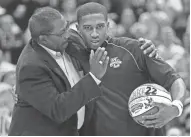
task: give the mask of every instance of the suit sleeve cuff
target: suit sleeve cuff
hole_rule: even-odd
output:
[[[101,81],[94,76],[90,71],[89,73],[93,79],[94,79],[98,86],[101,82]]]

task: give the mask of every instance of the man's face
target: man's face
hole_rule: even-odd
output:
[[[46,42],[48,46],[49,44],[49,48],[55,51],[64,51],[64,50],[68,45],[68,40],[67,42],[69,35],[68,31],[69,25],[69,23],[62,18],[60,19],[55,20],[52,24],[53,24],[53,29],[51,33],[47,34],[46,35]]]
[[[107,37],[108,23],[105,18],[103,14],[101,14],[97,13],[99,14],[94,14],[86,15],[81,18],[77,27],[83,38],[85,43],[88,47],[92,49],[96,49],[101,46]]]

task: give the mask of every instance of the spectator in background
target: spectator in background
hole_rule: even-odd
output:
[[[151,13],[157,10],[158,10],[157,4],[157,0],[146,0],[146,3],[145,4],[147,12]]]
[[[163,11],[165,11],[169,17],[171,21],[171,24],[173,22],[176,17],[178,13],[180,13],[182,9],[181,0],[163,0]]]
[[[186,30],[183,37],[183,45],[185,46],[183,46],[188,53],[190,53],[190,15],[187,20],[187,23]]]
[[[0,82],[0,135],[3,136],[7,136],[8,134],[9,127],[11,122],[12,116],[13,107],[15,102],[12,95],[12,86],[6,83]]]
[[[174,18],[172,26],[175,31],[178,38],[182,41],[183,41],[183,36],[186,30],[187,22],[187,20],[190,14],[190,0],[181,0],[180,2],[182,3],[179,5],[182,5],[182,10],[176,14],[176,16]],[[173,2],[175,1],[173,0],[172,0]]]
[[[0,82],[2,78],[4,74],[5,74],[10,71],[15,71],[16,70],[16,66],[4,60],[3,53],[1,49],[0,52]]]
[[[130,0],[131,2],[131,6],[133,11],[134,11],[136,19],[137,22],[139,18],[142,13],[146,12],[146,8],[145,3],[146,5],[146,0]]]
[[[190,93],[190,20],[188,17],[188,22],[187,24],[186,31],[183,38],[183,45],[185,46],[183,46],[185,49],[185,53],[184,55],[180,60],[176,67],[177,70],[181,73],[182,73],[184,79],[188,90]]]
[[[2,75],[1,82],[7,83],[8,84],[13,87],[16,83],[16,80],[15,71],[9,71],[7,72]]]
[[[122,13],[120,23],[117,27],[117,36],[120,37],[124,37],[122,36],[127,37],[134,38],[133,34],[131,33],[130,29],[132,26],[136,21],[134,13],[132,9],[130,8],[125,8]]]
[[[8,15],[5,15],[1,17],[0,20],[0,27],[2,28],[1,33],[1,47],[0,47],[3,52],[5,58],[4,59],[9,62],[11,62],[11,55],[10,50],[14,45],[16,43],[15,36],[13,33],[14,29],[12,26],[13,24],[13,20],[12,16]]]
[[[111,5],[109,9],[108,6],[103,3],[105,2],[101,3],[101,1],[106,1],[104,0],[99,0],[100,2],[100,4],[102,4],[106,7],[107,7],[109,17],[113,16],[113,18],[110,18],[114,20],[116,24],[119,24],[121,17],[122,12],[124,7],[123,2],[123,0],[110,0]],[[90,2],[89,0],[88,2]]]
[[[1,28],[1,33],[0,37],[1,39],[1,43],[0,47],[2,50],[6,61],[10,62],[14,64],[16,64],[18,57],[24,45],[23,38],[23,34],[19,27],[14,21],[12,17],[12,16],[9,15],[7,14],[0,17],[1,21],[0,20],[0,25],[2,29]]]
[[[186,54],[186,53],[182,56],[183,57],[179,59],[175,65],[175,68],[178,73],[179,71],[179,73],[183,79],[186,85],[188,91],[189,89],[190,91],[190,59],[189,54]]]
[[[66,20],[70,21],[70,23],[76,22],[76,8],[77,4],[76,0],[61,0],[59,5],[61,6],[60,9],[60,10],[62,14],[66,19]]]
[[[161,45],[159,45],[158,49],[160,54],[162,58],[166,61],[167,61],[174,69],[177,62],[178,61],[182,58],[185,52],[184,48],[180,45],[175,44],[174,42],[176,38],[175,34],[172,28],[170,27],[164,27],[163,29],[162,27],[161,34],[162,41]]]
[[[142,23],[138,22],[134,24],[133,24],[131,28],[130,29],[130,34],[132,34],[135,39],[136,37],[136,39],[140,37],[147,38],[147,35],[149,31],[146,25]]]
[[[7,107],[12,114],[12,112],[14,104],[14,102],[12,94],[12,90],[13,90],[12,86],[4,82],[0,82],[0,105],[1,109],[3,107]]]
[[[147,32],[144,36],[144,37],[153,41],[155,41],[158,36],[159,31],[159,27],[156,20],[153,15],[153,14],[149,12],[144,12],[146,13],[143,13],[140,15],[139,22],[145,25],[147,29]]]
[[[5,6],[7,13],[8,14],[12,15],[15,21],[19,26],[23,32],[27,29],[28,23],[28,21],[31,16],[36,9],[40,7],[47,6],[49,5],[49,0],[12,0],[11,4],[9,4]]]

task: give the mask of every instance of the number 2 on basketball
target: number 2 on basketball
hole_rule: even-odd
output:
[[[147,91],[144,93],[147,95],[156,95],[156,91],[158,90],[153,87],[146,86],[148,87],[146,87]]]

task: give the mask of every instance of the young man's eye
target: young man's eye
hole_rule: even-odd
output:
[[[102,23],[101,25],[99,25],[98,24],[97,29],[101,29],[105,27]]]
[[[84,29],[88,31],[92,30],[92,27],[90,26],[84,26]]]

